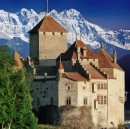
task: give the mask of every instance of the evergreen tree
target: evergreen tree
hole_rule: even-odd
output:
[[[1,127],[3,128],[4,125],[10,124],[11,128],[12,129],[36,129],[36,124],[37,126],[36,119],[31,110],[31,104],[32,100],[29,91],[29,86],[28,77],[25,69],[14,69],[13,67],[15,63],[10,55],[8,47],[5,46],[1,46],[0,49],[0,119]]]

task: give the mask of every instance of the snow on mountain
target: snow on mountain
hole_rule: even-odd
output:
[[[80,12],[74,9],[69,9],[71,10],[66,10],[59,13],[55,10],[53,10],[48,14],[50,15],[56,20],[69,31],[68,38],[68,43],[72,44],[76,39],[76,36],[79,40],[80,39],[84,40],[82,41],[89,45],[94,49],[99,48],[100,44],[110,44],[115,46],[121,48],[125,49],[130,50],[130,30],[122,30],[116,31],[105,29],[97,25],[91,23],[86,20],[80,13]],[[29,35],[27,32],[31,29],[45,16],[45,12],[37,13],[32,9],[28,10],[24,8],[19,11],[20,12],[14,13],[7,12],[3,10],[0,10],[0,42],[1,40],[5,43],[6,39],[7,41],[11,40],[11,42],[18,42],[18,40],[14,40],[15,38],[20,39],[24,42],[28,43],[29,41]]]
[[[98,48],[102,42],[103,44],[106,43],[111,44],[124,49],[130,49],[130,30],[124,30],[114,31],[106,29],[103,28],[97,25],[93,24],[89,22],[85,19],[84,18],[79,12],[74,9],[69,9],[71,10],[66,10],[62,12],[59,13],[54,10],[50,12],[50,15],[54,18],[66,28],[69,32],[68,37],[68,41],[69,43],[73,43],[76,39],[76,34],[77,36],[77,37],[82,39],[85,43],[90,45],[96,48]]]

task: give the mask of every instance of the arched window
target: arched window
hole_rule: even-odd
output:
[[[84,105],[87,105],[87,98],[84,98]]]
[[[66,104],[69,105],[71,105],[71,98],[69,96],[66,100]]]

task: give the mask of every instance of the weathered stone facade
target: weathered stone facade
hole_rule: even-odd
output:
[[[73,45],[67,50],[67,33],[57,32],[52,31],[52,32],[39,31],[36,33],[30,33],[30,56],[32,59],[32,68],[34,72],[34,77],[32,82],[31,91],[33,98],[33,108],[38,111],[40,107],[52,105],[60,109],[60,107],[69,106],[80,108],[81,107],[91,107],[91,111],[92,121],[95,125],[95,127],[99,126],[104,128],[111,127],[116,127],[120,124],[124,122],[124,113],[125,91],[125,77],[124,72],[116,62],[116,54],[112,57],[104,50],[103,45],[100,49],[96,54],[90,49],[80,40],[75,41]],[[39,62],[35,65],[35,59]],[[56,69],[57,73],[54,74],[54,69]],[[41,68],[43,70],[38,70]]]

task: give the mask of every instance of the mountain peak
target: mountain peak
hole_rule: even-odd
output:
[[[99,44],[102,43],[106,44],[105,43],[117,46],[118,47],[125,49],[130,49],[130,31],[128,30],[113,31],[108,29],[105,29],[84,19],[84,18],[80,13],[80,12],[75,9],[71,8],[73,9],[66,10],[59,13],[55,10],[52,10],[50,13],[51,16],[65,28],[69,31],[68,37],[68,41],[69,43],[73,43],[75,41],[77,32],[78,38],[82,39],[85,43],[96,48],[101,45]],[[45,12],[44,12],[37,14],[33,9],[29,9],[23,8],[17,13],[10,13],[3,10],[0,10],[0,27],[1,33],[3,33],[1,37],[4,39],[4,37],[6,38],[10,36],[11,38],[16,37],[21,37],[24,41],[28,41],[29,36],[28,36],[27,32],[37,25],[45,15]],[[22,34],[22,38],[21,36]]]

